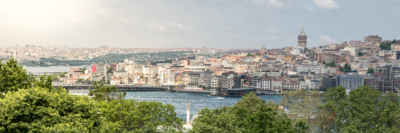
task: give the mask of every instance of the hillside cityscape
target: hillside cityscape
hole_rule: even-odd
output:
[[[400,0],[369,1],[309,0],[300,1],[290,0],[198,0],[183,1],[173,0],[153,0],[137,1],[115,0],[110,1],[88,0],[14,0],[0,2],[0,133],[162,133],[398,133],[400,128],[400,37],[396,29],[400,15]]]
[[[57,73],[54,79],[59,84],[88,84],[98,81],[103,81],[108,84],[115,85],[181,86],[210,89],[255,88],[259,91],[279,93],[283,90],[296,90],[300,89],[311,90],[322,90],[341,85],[349,91],[363,85],[368,85],[382,92],[399,92],[397,82],[400,78],[400,65],[398,60],[400,56],[400,43],[395,40],[383,40],[379,35],[368,35],[362,40],[355,40],[338,44],[329,44],[311,48],[307,48],[307,36],[303,27],[298,37],[298,45],[286,47],[279,49],[268,49],[263,45],[259,50],[241,49],[189,48],[151,49],[136,48],[132,49],[112,48],[108,46],[103,46],[99,48],[66,48],[54,47],[44,48],[33,46],[20,47],[16,46],[1,49],[3,58],[8,58],[15,55],[16,59],[23,63],[28,62],[40,63],[46,66],[59,65],[69,65],[75,61],[81,61],[79,65],[93,65],[88,68],[70,68],[63,73]]]

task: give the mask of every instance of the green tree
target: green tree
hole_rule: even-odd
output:
[[[83,78],[79,78],[77,82],[82,83],[83,83],[84,78],[83,80]]]
[[[87,97],[77,96],[73,96],[63,89],[55,90],[48,90],[45,88],[35,87],[28,89],[22,89],[13,93],[7,93],[3,99],[0,99],[0,132],[64,132],[68,131],[83,132],[106,132],[107,125],[104,125],[104,121],[101,116],[100,110],[96,107],[96,103]]]
[[[288,116],[294,123],[302,121],[306,122],[306,124],[310,126],[310,130],[313,132],[317,132],[318,130],[319,129],[315,128],[318,123],[318,120],[314,119],[316,113],[318,113],[318,108],[321,101],[322,101],[322,97],[320,96],[319,92],[315,91],[298,90],[296,91],[285,91],[281,93],[281,100],[280,104],[282,105],[289,110],[289,114]]]
[[[335,61],[334,63],[333,61],[330,63],[325,63],[326,66],[331,67],[336,67]]]
[[[33,74],[27,72],[22,66],[18,65],[17,64],[17,60],[12,58],[11,58],[4,64],[0,63],[0,98],[4,97],[3,93],[6,94],[9,92],[13,92],[17,91],[21,89],[27,89],[32,87],[33,86],[47,87],[51,87],[52,80],[51,76],[45,76],[47,75],[42,76],[38,79],[36,79],[33,75]],[[0,62],[2,62],[1,58]]]
[[[364,54],[363,53],[359,51],[358,54],[358,56],[363,56]]]
[[[374,69],[372,68],[368,68],[368,69],[367,73],[370,74],[374,73]]]
[[[365,85],[350,91],[349,95],[346,95],[346,92],[344,88],[340,86],[329,89],[324,97],[324,102],[323,109],[330,113],[334,122],[328,127],[333,127],[335,132],[397,132],[400,127],[400,121],[397,120],[400,119],[400,102],[399,104],[400,98],[394,93],[390,92],[385,95],[381,95],[383,93],[368,86]]]
[[[325,59],[323,62],[322,60],[322,64],[325,64],[326,63]]]
[[[378,46],[382,49],[387,50],[391,50],[391,44],[393,44],[389,42],[385,42],[383,43],[382,43]]]
[[[344,70],[349,71],[351,71],[351,66],[349,64],[345,64],[344,66]]]
[[[114,100],[120,100],[125,98],[126,94],[126,92],[123,92],[119,91],[119,89],[114,86],[110,85],[112,86],[104,85],[103,83],[97,82],[95,82],[91,85],[93,85],[93,89],[91,88],[89,88],[89,93],[88,95],[93,97],[94,100],[99,101],[106,101],[108,102]]]
[[[114,73],[112,71],[112,67],[109,67],[106,73],[109,74],[110,73]]]
[[[157,127],[162,128],[163,131],[167,131],[171,132],[174,130],[180,131],[182,128],[183,120],[177,117],[174,106],[167,104],[163,105],[161,102],[149,101],[138,101],[131,99],[127,100],[114,100],[108,103],[104,101],[100,102],[98,106],[101,110],[103,115],[107,120],[110,127],[111,132],[119,133],[122,132],[157,132]]]
[[[229,132],[233,133],[238,132],[299,132],[304,132],[308,130],[308,126],[302,121],[298,123],[294,126],[289,118],[284,114],[280,114],[275,110],[276,106],[271,107],[267,106],[266,102],[255,95],[255,93],[250,93],[245,96],[233,106],[225,106],[215,109],[211,109],[205,108],[200,111],[198,118],[194,119],[193,128],[190,132],[208,133],[211,132]]]
[[[80,69],[84,72],[86,71],[84,70],[88,70],[86,69],[88,68],[84,67]]]
[[[249,53],[248,52],[247,57],[253,56],[251,53]]]

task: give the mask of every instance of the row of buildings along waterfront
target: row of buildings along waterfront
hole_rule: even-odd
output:
[[[154,62],[138,63],[131,59],[126,59],[122,62],[107,64],[102,63],[96,64],[84,71],[80,68],[71,68],[65,76],[59,78],[59,82],[70,83],[76,83],[80,80],[97,81],[104,80],[109,82],[114,85],[124,84],[137,85],[164,86],[182,86],[195,88],[216,89],[251,88],[255,88],[260,91],[276,91],[306,89],[326,89],[340,85],[344,87],[349,91],[363,85],[369,85],[383,92],[400,92],[397,87],[400,87],[400,43],[395,40],[384,40],[377,35],[370,35],[364,38],[364,41],[355,40],[336,44],[328,44],[317,47],[307,47],[307,36],[302,26],[298,39],[297,46],[285,47],[281,49],[269,49],[263,44],[260,50],[251,53],[223,54],[215,54],[205,53],[187,57],[173,59],[160,62]],[[384,42],[391,43],[391,50],[382,49],[378,46]]]

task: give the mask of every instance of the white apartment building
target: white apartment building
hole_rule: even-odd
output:
[[[259,87],[256,88],[259,88],[259,90],[272,90],[272,84],[273,78],[271,77],[262,77],[261,79],[260,77],[260,82],[258,83]]]
[[[219,80],[218,82],[218,77],[217,76],[213,76],[211,79],[211,89],[217,89],[218,88]]]

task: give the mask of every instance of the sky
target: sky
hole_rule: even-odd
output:
[[[355,40],[361,40],[371,34],[376,34],[387,40],[400,39],[399,27],[400,13],[400,0],[0,0],[0,47],[18,45],[22,46],[26,44],[39,46],[58,45],[65,45],[69,47],[98,47],[102,45],[107,45],[111,47],[132,48],[156,48],[189,47],[228,48],[260,48],[264,44],[266,48],[282,48],[288,46],[297,46],[297,38],[303,25],[308,38],[308,47],[314,47],[326,44]]]

